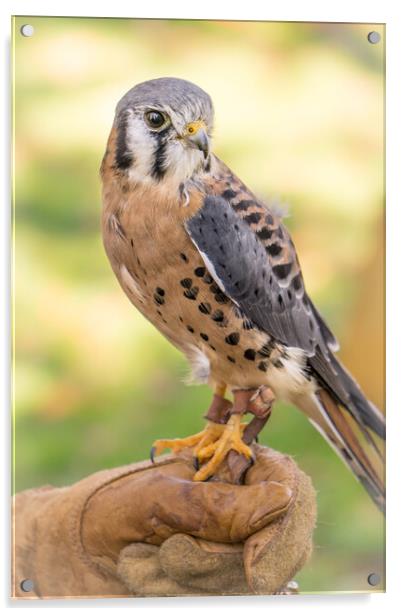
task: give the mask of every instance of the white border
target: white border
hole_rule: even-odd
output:
[[[402,346],[401,333],[402,294],[398,292],[401,276],[399,271],[401,222],[400,120],[402,105],[400,83],[400,69],[402,56],[400,3],[390,0],[345,1],[329,2],[306,0],[282,0],[278,2],[266,2],[255,0],[239,3],[210,0],[190,3],[177,0],[155,0],[151,3],[127,2],[116,0],[89,2],[85,0],[53,1],[37,0],[33,3],[26,1],[1,3],[1,29],[3,46],[9,58],[10,14],[31,15],[198,18],[209,19],[253,19],[283,21],[319,21],[387,23],[387,299],[387,405],[388,411],[387,454],[387,510],[387,594],[345,595],[256,598],[151,599],[78,601],[14,602],[7,601],[9,590],[9,553],[4,549],[0,579],[4,607],[20,610],[30,608],[84,610],[95,608],[115,609],[119,607],[135,609],[137,613],[158,608],[166,614],[179,610],[190,610],[193,615],[205,610],[230,609],[233,613],[250,609],[259,615],[273,609],[285,614],[296,611],[301,615],[324,609],[327,614],[338,614],[340,610],[378,616],[380,610],[392,610],[393,603],[400,604],[400,563],[402,551],[400,515],[401,499],[397,486],[401,467],[402,413],[397,400],[397,382],[402,376],[399,350]],[[9,339],[3,333],[1,359],[2,432],[4,457],[2,466],[4,479],[2,518],[3,546],[9,545],[8,532],[9,516],[7,508],[10,488],[9,429]],[[3,176],[1,185],[5,187],[1,219],[1,243],[3,251],[0,268],[1,298],[9,295],[9,264],[8,255],[10,182],[9,177],[9,140],[1,149],[1,172]],[[4,110],[1,116],[1,135],[9,135],[9,67],[3,64],[2,74]],[[9,322],[8,308],[2,300],[0,309],[3,324]]]

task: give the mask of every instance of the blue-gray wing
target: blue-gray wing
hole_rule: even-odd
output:
[[[269,235],[270,230],[265,227],[260,213],[255,212],[244,218],[237,213],[227,200],[219,196],[207,196],[203,205],[194,216],[185,223],[187,231],[202,257],[211,274],[225,293],[257,327],[271,335],[274,339],[286,345],[303,349],[310,358],[315,353],[318,346],[325,356],[328,346],[335,345],[335,339],[306,294],[298,260],[290,237],[283,224],[274,243],[262,243],[261,238]],[[255,207],[262,208],[268,219],[272,221],[267,209],[256,203]]]
[[[253,199],[229,202],[221,196],[207,196],[202,207],[185,224],[192,241],[198,249],[210,273],[222,290],[241,310],[252,323],[281,343],[304,350],[308,358],[307,362],[321,384],[335,396],[335,400],[346,408],[356,420],[369,442],[373,442],[365,427],[370,428],[383,438],[385,429],[384,419],[377,409],[365,397],[358,385],[331,352],[337,348],[336,340],[306,293],[300,268],[294,246],[286,229],[263,204]]]

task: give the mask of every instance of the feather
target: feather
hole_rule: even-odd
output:
[[[320,388],[316,393],[308,396],[300,396],[295,402],[300,409],[308,416],[311,422],[327,441],[364,487],[379,508],[384,511],[385,505],[384,470],[382,458],[377,449],[373,447],[369,452],[360,441],[358,437],[359,427],[355,421],[348,422],[342,409],[329,393]]]

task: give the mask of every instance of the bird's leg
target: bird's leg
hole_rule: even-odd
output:
[[[247,425],[243,433],[243,440],[246,444],[250,445],[257,437],[266,424],[270,417],[275,397],[271,389],[265,386],[262,386],[254,392],[247,405],[248,412],[254,413],[254,417]],[[234,451],[231,451],[228,456],[228,467],[229,473],[228,478],[231,483],[240,484],[244,482],[245,475],[252,462]]]
[[[199,433],[180,439],[159,439],[153,443],[150,454],[150,457],[153,462],[155,456],[160,454],[165,449],[170,449],[175,453],[185,448],[195,448],[194,452],[196,459],[199,450],[208,446],[219,439],[224,430],[226,421],[228,419],[231,406],[231,402],[224,398],[226,386],[219,384],[215,388],[212,402],[205,416],[207,423],[204,429]]]
[[[274,398],[272,391],[268,388],[264,387],[256,390],[234,390],[234,400],[227,425],[220,438],[207,447],[202,448],[198,452],[199,459],[211,457],[208,463],[198,470],[193,479],[199,481],[203,481],[216,474],[218,468],[227,455],[231,476],[231,482],[240,483],[246,471],[253,459],[252,451],[248,445],[254,440],[269,418]],[[247,412],[252,412],[255,416],[249,424],[241,424],[241,418]]]
[[[248,411],[247,406],[251,397],[256,391],[237,390],[233,392],[234,398],[233,405],[230,411],[230,416],[219,439],[212,443],[207,454],[213,454],[210,460],[194,475],[193,480],[198,481],[203,481],[212,476],[231,450],[243,455],[248,459],[252,459],[253,455],[250,447],[243,442],[242,437],[242,433],[244,429],[241,422],[242,416]],[[198,452],[201,458],[206,457],[205,447]]]

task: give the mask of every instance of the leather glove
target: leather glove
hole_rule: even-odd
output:
[[[315,522],[315,494],[310,481],[288,457],[266,448],[255,445],[256,462],[246,475],[245,485],[239,486],[221,482],[196,483],[191,480],[194,473],[191,460],[183,454],[160,457],[155,465],[144,462],[94,474],[70,487],[29,490],[16,495],[14,518],[14,597],[145,596],[268,593],[280,592],[305,561],[311,550],[313,529]],[[33,591],[25,592],[20,588],[23,579],[33,580]]]

